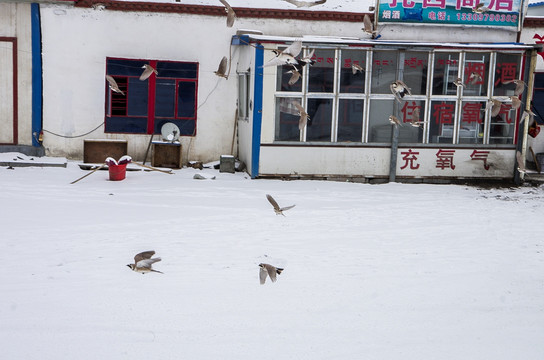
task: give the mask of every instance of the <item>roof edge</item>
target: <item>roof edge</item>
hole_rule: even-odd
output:
[[[125,1],[101,0],[75,0],[74,7],[94,7],[98,5],[105,7],[106,10],[121,11],[133,11],[192,14],[214,16],[225,16],[225,10],[223,6],[200,5],[176,3],[168,3]],[[367,14],[373,18],[373,13],[333,12],[335,11],[313,11],[301,10],[279,9],[253,8],[233,7],[238,18],[274,18],[285,19],[308,20],[331,21],[356,22],[362,22],[365,14]]]

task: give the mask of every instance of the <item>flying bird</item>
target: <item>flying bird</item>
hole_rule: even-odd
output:
[[[271,66],[285,65],[289,64],[291,65],[298,64],[298,62],[294,57],[298,56],[302,49],[302,43],[299,39],[290,45],[286,48],[282,50],[271,50],[277,55],[271,60],[262,66],[264,67]]]
[[[524,111],[522,115],[520,120],[520,124],[525,120],[530,119],[529,126],[531,126],[534,121],[534,117],[536,114],[529,110],[530,111]]]
[[[493,117],[497,116],[500,112],[502,106],[502,102],[500,100],[494,99],[489,100],[486,107],[486,110],[491,109],[491,116]]]
[[[283,0],[285,1],[296,6],[298,7],[296,8],[309,7],[315,6],[318,5],[323,4],[327,1],[325,0],[308,1],[290,0]]]
[[[453,84],[458,87],[462,87],[464,88],[467,86],[463,83],[462,78],[457,78],[454,82],[453,80]]]
[[[141,75],[139,79],[139,80],[144,81],[150,77],[152,73],[155,73],[155,75],[158,75],[158,71],[151,66],[147,64],[144,64],[142,67],[144,70]]]
[[[353,75],[354,75],[358,72],[363,72],[363,68],[359,65],[355,63],[351,63],[353,64],[351,66]]]
[[[271,282],[276,282],[277,278],[276,275],[279,275],[285,269],[275,267],[275,266],[269,264],[261,263],[259,265],[260,269],[259,273],[260,283],[261,285],[265,284],[267,277],[270,277]]]
[[[377,32],[374,30],[374,26],[368,14],[365,14],[363,20],[363,26],[362,30],[364,30],[364,32],[370,34],[372,37],[373,38],[375,37]]]
[[[113,77],[109,75],[106,75],[106,80],[108,81],[110,89],[113,91],[122,95],[126,95],[125,94],[122,90],[119,89],[118,85]]]
[[[134,264],[128,264],[127,266],[131,268],[133,271],[138,272],[144,274],[150,272],[156,272],[161,273],[163,272],[152,269],[152,264],[157,263],[155,262],[161,261],[161,258],[152,258],[156,251],[146,251],[137,254],[134,258]]]
[[[422,126],[424,122],[420,121],[420,108],[418,107],[416,107],[412,112],[410,125],[414,126],[415,127],[422,127]]]
[[[473,7],[472,10],[473,12],[478,13],[484,13],[490,10],[489,8],[484,6],[484,3],[480,3]]]
[[[395,116],[394,115],[390,115],[388,119],[389,119],[390,123],[394,125],[401,126],[402,124],[399,119]]]
[[[474,85],[482,81],[483,80],[481,75],[480,74],[476,72],[472,72],[469,77],[468,82],[469,85]]]
[[[515,79],[516,80],[511,80],[503,83],[506,84],[514,83],[516,86],[514,90],[514,95],[517,96],[521,95],[524,91],[525,87],[527,86],[525,82],[523,80]]]
[[[312,60],[313,55],[314,57],[315,49],[312,49],[310,53],[300,59],[300,62],[304,63],[301,65],[304,66],[309,64],[310,66],[314,64],[316,60]]]
[[[517,151],[516,154],[517,166],[518,164],[517,170],[522,174],[526,173],[526,169],[524,160],[520,151]]]
[[[293,102],[294,106],[298,109],[300,115],[299,124],[299,130],[302,131],[310,119],[309,116],[305,110],[301,105],[301,104],[295,101]],[[273,205],[275,209],[276,207],[272,201],[274,199],[270,200],[270,196],[269,200]]]
[[[512,103],[512,108],[518,110],[522,103],[518,96],[510,96],[509,98],[511,99]]]
[[[285,216],[283,213],[283,212],[292,208],[296,206],[294,205],[280,208],[278,204],[272,196],[267,194],[266,197],[268,200],[272,205],[276,214],[277,215],[281,215]]]
[[[291,74],[291,76],[288,82],[289,85],[294,85],[300,78],[300,73],[296,66],[293,65],[293,68],[290,70],[285,73],[287,73]]]
[[[220,62],[220,63],[216,72],[215,70],[214,72],[217,76],[222,77],[226,79],[229,77],[225,74],[227,70],[227,66],[228,60],[226,56],[224,56]]]
[[[236,16],[236,15],[233,9],[230,5],[226,0],[220,0],[220,2],[224,5],[225,9],[225,11],[227,14],[227,23],[226,21],[227,27],[232,27],[234,23]]]
[[[412,95],[411,90],[404,82],[400,80],[396,80],[390,84],[390,87],[391,91],[398,101],[401,102],[402,98],[406,95]]]

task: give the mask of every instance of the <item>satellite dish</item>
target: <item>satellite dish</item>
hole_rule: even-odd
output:
[[[173,123],[169,122],[166,122],[161,128],[161,134],[163,138],[163,140],[171,142],[178,140],[180,133],[178,126]]]

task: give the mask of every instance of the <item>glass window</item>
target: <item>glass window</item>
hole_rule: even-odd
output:
[[[431,101],[429,128],[429,138],[431,143],[445,143],[452,144],[453,140],[455,120],[455,109],[456,101]]]
[[[147,116],[148,106],[148,81],[141,81],[137,78],[130,77],[132,78],[128,78],[128,89],[131,90],[126,92],[128,104],[127,111],[129,116]]]
[[[463,96],[487,96],[488,90],[487,88],[489,63],[490,53],[472,53],[468,52],[465,54],[464,71],[464,83],[466,86],[463,91]]]
[[[198,67],[198,63],[190,63],[150,60],[115,59],[106,58],[106,74],[112,76],[124,94],[113,91],[107,86],[106,99],[107,108],[105,122],[105,132],[132,133],[160,133],[160,128],[167,120],[179,126],[181,135],[194,135],[196,130],[196,112],[197,100],[196,96]],[[157,70],[158,74],[153,74],[147,79],[142,82],[139,78],[143,71],[143,64],[149,65]],[[148,105],[151,100],[155,103],[155,110],[148,114]]]
[[[179,118],[194,118],[196,110],[195,103],[196,105],[196,83],[192,81],[178,81],[177,116]]]
[[[391,83],[397,80],[397,64],[398,62],[397,57],[398,51],[374,51],[372,63],[372,71],[371,92],[375,94],[390,94],[391,92],[390,87]]]
[[[399,143],[419,143],[423,141],[423,130],[424,122],[423,124],[425,110],[424,101],[405,101],[400,109],[400,112],[397,117],[403,125],[399,129],[399,137],[398,139]]]
[[[249,117],[249,101],[250,77],[249,73],[240,73],[238,76],[238,118],[246,121]]]
[[[307,112],[310,118],[310,120],[307,125],[306,141],[324,141],[331,142],[332,111],[333,99],[323,99],[309,98],[306,112]]]
[[[156,84],[155,112],[155,115],[159,117],[165,117],[174,118],[175,112],[176,90],[176,83],[175,79],[157,79]]]
[[[462,144],[483,144],[484,121],[483,121],[485,113],[486,103],[485,101],[462,101],[460,116],[459,140],[458,142]]]
[[[516,121],[516,110],[511,107],[511,104],[502,104],[500,111],[498,115],[490,118],[489,143],[491,144],[512,144],[513,142],[515,119]]]
[[[301,98],[285,97],[276,97],[275,122],[275,132],[274,141],[300,141],[299,121],[300,117],[298,110],[294,104],[296,102],[302,105]]]
[[[411,90],[412,95],[426,95],[428,60],[428,52],[413,52],[407,51],[404,55],[403,80]]]
[[[321,93],[332,93],[334,90],[334,74],[335,50],[331,49],[315,49],[315,62],[308,70],[309,77],[308,82],[308,92]]]
[[[432,88],[432,95],[457,95],[457,88],[453,83],[459,76],[459,53],[455,52],[435,52]]]
[[[342,57],[340,71],[340,93],[364,93],[366,73],[365,74],[366,58],[366,51],[360,50],[343,50],[341,54]]]
[[[292,65],[283,65],[277,67],[276,82],[276,91],[283,91],[302,92],[302,82],[303,72],[302,68],[296,68]],[[291,85],[289,84],[292,79],[294,81]]]
[[[521,58],[519,54],[497,53],[494,88],[494,96],[514,96],[515,94],[516,84],[512,82],[515,80],[520,79],[520,64]],[[525,85],[523,91],[527,90]]]
[[[372,143],[391,143],[391,138],[392,134],[391,129],[392,126],[389,120],[390,115],[394,114],[394,108],[396,100],[390,99],[392,100],[370,100],[370,108],[368,137],[368,141]]]
[[[362,142],[362,129],[363,115],[364,101],[361,99],[339,99],[338,120],[338,125],[337,142]]]

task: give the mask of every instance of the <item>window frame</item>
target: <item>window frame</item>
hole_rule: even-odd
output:
[[[172,122],[180,127],[181,136],[196,136],[198,103],[199,62],[165,60],[137,59],[114,57],[106,57],[106,75],[111,75],[114,79],[127,78],[126,86],[120,87],[125,93],[125,115],[119,115],[113,114],[113,99],[122,95],[112,91],[106,81],[106,101],[104,129],[104,133],[121,134],[160,134],[160,124],[166,122]],[[129,95],[131,91],[130,79],[138,79],[143,69],[131,70],[135,74],[125,75],[114,75],[110,73],[110,66],[115,62],[122,66],[131,67],[131,64],[148,64],[155,68],[159,68],[159,74],[153,74],[141,83],[146,82],[145,95],[133,101],[146,101],[146,110],[145,115],[140,114],[134,115],[129,114]],[[175,89],[173,103],[174,109],[173,116],[157,115],[157,96],[158,82],[162,79],[173,80]],[[194,83],[193,106],[193,116],[179,116],[179,84],[183,82]],[[181,65],[187,65],[194,68],[194,77],[181,76],[177,77],[167,76],[161,76],[160,67],[164,63],[171,63]],[[140,125],[138,131],[129,129],[131,124],[127,121],[135,121],[138,119],[145,120],[145,126]],[[193,71],[184,69],[185,70],[168,69],[169,72],[182,71]],[[128,122],[122,125],[124,119]],[[184,127],[190,130],[183,130]],[[123,127],[127,131],[122,131]]]
[[[516,79],[523,79],[525,64],[525,50],[491,49],[442,48],[409,47],[402,49],[383,46],[364,46],[320,45],[304,44],[301,56],[314,49],[333,49],[335,54],[334,73],[334,88],[332,93],[308,92],[308,66],[304,67],[301,76],[301,91],[278,91],[277,82],[281,66],[277,67],[274,85],[274,104],[281,98],[301,98],[302,106],[307,109],[308,99],[323,98],[333,99],[330,141],[307,141],[307,129],[304,128],[297,143],[308,145],[337,144],[354,143],[350,141],[338,141],[340,99],[363,99],[363,117],[361,121],[361,141],[355,144],[368,145],[377,145],[390,144],[390,142],[370,142],[370,114],[373,101],[395,99],[394,95],[390,93],[372,93],[372,70],[373,58],[376,51],[391,51],[397,55],[397,77],[402,77],[404,69],[404,60],[403,56],[407,53],[421,52],[426,54],[427,61],[425,94],[406,96],[403,101],[416,101],[422,109],[420,116],[423,126],[417,142],[405,144],[420,145],[444,145],[453,146],[462,145],[479,146],[512,145],[517,143],[516,134],[521,108],[509,114],[510,126],[508,135],[501,136],[502,141],[495,141],[490,128],[496,124],[492,122],[490,109],[486,107],[482,108],[481,122],[466,136],[467,132],[462,121],[463,106],[468,102],[488,103],[494,96],[497,58],[498,54],[512,54],[516,59]],[[476,60],[467,58],[467,53],[472,59],[474,54],[482,54],[483,61],[488,61],[489,65],[485,70],[486,92],[475,95],[466,95],[461,88],[456,88],[456,93],[446,94],[433,94],[435,58],[440,53],[453,53],[457,55],[458,64],[456,70],[457,76],[466,79],[465,69],[468,63]],[[357,50],[365,53],[365,80],[363,93],[340,93],[342,57],[345,50],[351,51]],[[454,108],[451,143],[441,143],[431,137],[431,120],[432,105],[438,101],[453,102]],[[274,143],[293,143],[293,141],[279,140],[274,136]],[[395,100],[394,113],[398,112],[398,104]],[[277,114],[274,114],[275,127],[277,122]]]

